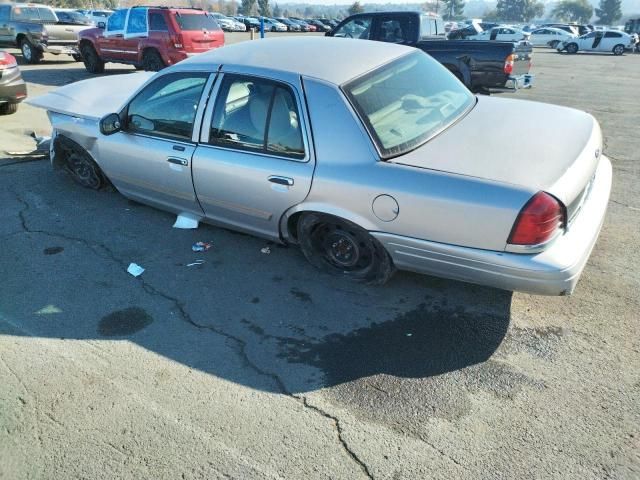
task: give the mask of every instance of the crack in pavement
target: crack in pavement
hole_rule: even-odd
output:
[[[250,360],[246,350],[247,345],[246,341],[214,326],[200,324],[193,320],[191,316],[187,311],[183,302],[177,298],[163,292],[156,288],[141,277],[137,277],[144,291],[151,295],[157,295],[173,303],[183,320],[188,324],[197,329],[210,331],[231,341],[236,345],[236,352],[242,360],[244,365],[262,376],[270,378],[282,394],[291,398],[306,408],[332,421],[339,443],[351,460],[355,462],[369,480],[374,478],[365,462],[359,457],[347,443],[343,435],[343,429],[338,418],[317,406],[310,404],[304,395],[297,395],[287,389],[285,383],[277,374],[264,370]],[[81,243],[100,257],[109,259],[126,269],[127,263],[118,258],[109,247],[102,243],[91,243],[86,239],[59,233],[54,233],[43,230],[32,230],[27,223],[26,214],[30,208],[30,204],[15,192],[12,192],[23,207],[18,214],[24,233],[35,233]],[[105,253],[106,257],[97,252],[98,247]]]

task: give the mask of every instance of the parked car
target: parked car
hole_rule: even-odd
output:
[[[530,73],[532,49],[530,44],[523,42],[474,42],[463,40],[446,40],[444,24],[440,16],[421,12],[399,11],[397,12],[377,12],[352,15],[344,20],[331,32],[325,36],[348,37],[411,45],[431,55],[448,69],[473,92],[487,92],[531,87],[534,79]]]
[[[311,20],[304,20],[308,23],[316,27],[316,31],[321,32],[327,32],[331,31],[331,27],[319,21],[314,19],[309,19]]]
[[[263,18],[264,26],[264,30],[274,32],[285,32],[288,30],[287,25],[283,24],[272,18],[265,17]]]
[[[510,27],[495,27],[467,37],[467,40],[479,40],[502,41],[516,41],[527,40],[529,37],[529,33]]]
[[[109,16],[113,13],[113,10],[103,10],[97,9],[99,10],[77,10],[86,16],[92,21],[94,25],[98,26],[99,23],[103,23],[106,25],[107,20]]]
[[[540,26],[543,27],[551,27],[560,29],[566,31],[566,32],[576,36],[580,36],[581,35],[580,30],[577,25],[566,24],[560,23],[547,23],[549,24],[544,24]],[[585,27],[588,28],[590,27]],[[588,33],[590,32],[585,32]]]
[[[72,9],[55,8],[54,11],[59,22],[58,21],[59,26],[63,24],[74,25],[93,26],[94,24],[92,20],[86,16]]]
[[[558,52],[566,51],[567,53],[574,54],[580,51],[605,52],[610,52],[616,55],[622,55],[627,50],[634,50],[638,41],[637,36],[633,36],[623,32],[612,30],[608,30],[604,31],[596,30],[580,37],[561,42],[557,47]]]
[[[12,114],[17,112],[18,104],[27,98],[27,87],[22,77],[15,57],[7,52],[0,51],[0,115]]]
[[[39,63],[45,51],[56,55],[63,54],[71,55],[77,62],[81,59],[77,48],[78,34],[89,26],[71,24],[60,21],[50,6],[35,4],[9,3],[0,5],[0,47],[16,47],[20,48],[25,61],[32,64]]]
[[[540,28],[532,31],[529,38],[529,42],[534,46],[549,46],[555,49],[560,42],[576,38],[576,35],[571,34],[563,30],[551,27],[546,27],[544,28]]]
[[[116,10],[108,19],[105,29],[94,28],[81,32],[79,46],[86,69],[92,73],[102,73],[106,62],[130,64],[149,71],[156,71],[185,59],[192,55],[210,50],[224,45],[224,34],[214,18],[200,9],[156,7],[132,7],[128,9]]]
[[[276,17],[275,20],[287,26],[287,31],[292,31],[299,32],[301,31],[301,27],[298,23],[294,22],[293,21],[283,17]]]
[[[218,24],[223,30],[227,32],[231,32],[236,30],[236,20],[227,17],[220,13],[214,12],[209,14],[214,18]]]
[[[294,21],[298,23],[303,26],[303,30],[305,28],[307,29],[303,31],[315,32],[317,29],[316,25],[311,24],[309,20],[307,20],[295,17],[290,17],[290,20]]]
[[[306,37],[244,42],[193,57],[159,73],[103,77],[60,88],[29,103],[47,110],[53,126],[52,165],[66,168],[79,184],[98,190],[110,182],[126,197],[180,214],[281,242],[298,244],[311,264],[326,272],[380,285],[389,279],[396,268],[502,288],[551,295],[571,294],[595,244],[606,211],[612,180],[610,161],[602,154],[602,135],[597,121],[587,113],[559,106],[499,98],[474,96],[443,67],[422,51],[396,44]],[[274,68],[273,58],[287,58]]]
[[[237,21],[242,22],[245,26],[247,30],[252,29],[256,30],[257,32],[260,28],[260,22],[258,19],[251,17],[245,17],[237,16],[239,17],[234,17]]]

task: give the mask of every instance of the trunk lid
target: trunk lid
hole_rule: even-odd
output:
[[[390,160],[395,163],[485,179],[530,188],[532,192],[545,191],[555,196],[568,207],[583,194],[595,171],[602,148],[602,138],[599,124],[590,114],[573,109],[530,101],[480,97],[475,108],[454,125],[416,150]]]

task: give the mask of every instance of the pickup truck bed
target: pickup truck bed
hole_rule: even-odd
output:
[[[345,19],[326,35],[330,36],[399,43],[421,49],[446,67],[473,92],[488,93],[494,91],[531,87],[533,78],[529,73],[531,64],[532,46],[525,42],[517,42],[462,40],[447,40],[444,34],[444,26],[440,17],[420,12],[373,12],[353,15]]]

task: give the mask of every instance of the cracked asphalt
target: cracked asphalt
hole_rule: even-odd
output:
[[[538,49],[534,56],[535,89],[516,93],[513,97],[562,104],[589,111],[600,121],[614,168],[614,184],[606,224],[573,297],[536,297],[407,273],[398,274],[384,287],[365,286],[323,275],[309,266],[298,249],[269,245],[263,240],[206,225],[191,231],[171,229],[174,216],[125,199],[114,190],[96,193],[79,187],[62,172],[53,172],[45,161],[2,154],[34,146],[24,132],[48,133],[47,114],[23,104],[16,115],[0,118],[0,433],[0,479],[111,478],[398,478],[475,478],[640,479],[640,349],[638,338],[640,275],[640,184],[637,87],[640,55],[561,55]],[[88,76],[80,65],[47,56],[45,64],[22,67],[31,97]],[[190,251],[195,241],[212,241],[212,249],[201,254]],[[125,271],[132,261],[147,269],[136,279]],[[134,70],[110,66],[106,74]]]

